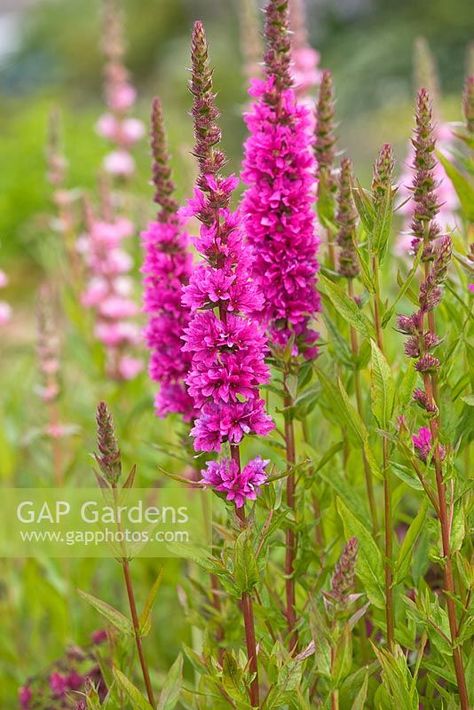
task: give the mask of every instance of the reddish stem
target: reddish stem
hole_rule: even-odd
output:
[[[154,708],[156,707],[151,681],[147,664],[143,649],[139,621],[134,594],[128,560],[124,557],[122,564],[129,603],[136,645],[143,676],[150,705]]]
[[[259,707],[259,687],[257,646],[256,641],[252,599],[248,592],[243,592],[241,599],[241,606],[244,623],[246,644],[249,670],[254,677],[250,684],[249,695],[250,702],[253,707]],[[238,445],[231,445],[231,457],[237,463],[240,472],[240,451]],[[243,527],[246,523],[245,511],[243,507],[239,508],[235,507],[236,515]]]

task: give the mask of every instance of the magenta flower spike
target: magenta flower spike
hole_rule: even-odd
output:
[[[104,0],[103,23],[103,35],[102,46],[106,62],[104,70],[105,88],[105,95],[108,111],[99,118],[96,128],[97,132],[112,144],[113,150],[105,157],[103,166],[106,172],[118,178],[128,178],[135,172],[135,161],[130,151],[133,145],[143,137],[145,133],[144,124],[139,120],[128,115],[135,102],[136,98],[136,91],[130,80],[128,72],[124,64],[123,18],[119,0]]]
[[[189,237],[183,226],[183,218],[177,214],[178,204],[173,196],[175,187],[171,177],[161,103],[156,97],[153,102],[151,140],[153,159],[153,181],[155,188],[155,201],[160,209],[156,218],[141,235],[145,257],[142,269],[144,276],[144,309],[149,318],[145,333],[146,342],[151,352],[149,370],[151,379],[161,385],[155,400],[156,414],[161,417],[171,413],[180,413],[186,422],[194,418],[194,406],[183,379],[190,369],[191,359],[189,352],[183,352],[182,334],[189,322],[190,312],[181,303],[183,288],[188,283],[192,268],[192,258],[188,251]]]
[[[221,134],[216,122],[219,115],[212,86],[212,72],[209,64],[207,43],[202,22],[195,22],[192,41],[192,74],[190,88],[194,98],[193,105],[196,144],[194,153],[198,159],[200,171],[194,196],[180,214],[187,217],[196,216],[201,223],[199,236],[195,240],[195,246],[204,259],[191,274],[189,285],[184,289],[183,302],[192,314],[184,338],[184,352],[191,356],[191,367],[186,382],[198,413],[192,433],[196,451],[219,451],[224,441],[237,446],[247,434],[266,435],[273,427],[273,422],[265,411],[265,404],[259,393],[259,386],[268,380],[269,373],[264,361],[267,339],[251,315],[261,307],[261,297],[251,277],[251,253],[244,243],[240,214],[230,210],[230,199],[238,181],[234,176],[225,177],[220,174],[226,158],[218,146]]]
[[[266,27],[265,80],[254,80],[250,92],[254,99],[253,105],[245,118],[250,134],[246,142],[242,177],[247,186],[242,205],[247,239],[254,252],[253,275],[264,297],[263,307],[258,314],[263,326],[267,329],[274,345],[285,347],[290,339],[294,339],[293,355],[301,353],[308,359],[318,354],[315,344],[317,333],[311,328],[311,321],[320,308],[320,300],[316,288],[316,275],[319,267],[316,256],[319,242],[315,234],[315,219],[313,209],[316,191],[315,166],[310,113],[305,106],[298,103],[292,84],[290,65],[290,42],[288,30],[288,3],[270,0],[266,10]]]

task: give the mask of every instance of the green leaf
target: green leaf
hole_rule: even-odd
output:
[[[349,297],[343,288],[329,279],[325,275],[320,274],[318,285],[319,291],[329,299],[338,313],[364,337],[369,339],[375,336],[373,326],[366,316],[359,308],[355,302]]]
[[[115,679],[120,688],[126,693],[132,703],[133,710],[153,710],[153,708],[138,689],[117,667],[113,667],[112,671]]]
[[[427,511],[429,506],[428,501],[424,500],[417,515],[411,524],[407,532],[400,548],[396,563],[394,575],[396,583],[400,582],[407,576],[413,555],[413,549],[424,525]]]
[[[159,573],[147,596],[144,608],[139,618],[139,622],[140,632],[142,636],[146,636],[149,632],[151,627],[151,614],[162,579],[164,570],[164,568],[162,568]]]
[[[251,539],[252,531],[247,529],[239,534],[235,543],[234,552],[234,574],[236,586],[240,594],[250,593],[257,583],[259,578],[258,567]]]
[[[242,710],[250,710],[251,707],[248,702],[248,698],[242,671],[239,667],[234,657],[230,652],[226,652],[223,659],[222,674],[222,683],[223,687],[232,700],[237,701]]]
[[[318,474],[318,478],[327,483],[361,522],[368,519],[369,512],[365,504],[358,493],[335,469],[328,472],[321,470]]]
[[[379,209],[375,211],[372,231],[368,233],[370,237],[369,244],[369,248],[371,253],[378,256],[380,264],[382,262],[386,252],[387,244],[391,234],[393,213],[393,192],[391,189],[386,191],[384,200],[381,204]]]
[[[106,602],[88,593],[81,590],[78,590],[79,595],[89,603],[113,625],[122,633],[126,634],[133,635],[133,627],[131,621],[119,611]]]
[[[393,707],[405,710],[418,710],[419,704],[418,694],[411,675],[407,665],[407,659],[397,645],[393,655],[385,650],[380,650],[373,645],[373,648],[382,668],[382,677],[383,685],[389,696]]]
[[[362,685],[352,705],[351,710],[364,710],[367,697],[368,685],[368,673],[366,672]]]
[[[390,462],[391,469],[396,476],[405,483],[413,489],[420,491],[424,489],[422,484],[411,467],[409,467],[394,461]]]
[[[349,673],[352,665],[352,636],[349,624],[345,624],[333,651],[334,656],[332,666],[332,679],[336,687],[339,687],[341,683]]]
[[[457,167],[450,162],[441,152],[437,151],[437,156],[443,167],[447,175],[451,181],[458,196],[464,214],[468,222],[474,222],[474,186],[467,177],[460,172]]]
[[[162,688],[158,702],[157,710],[174,710],[179,700],[183,682],[182,674],[183,668],[183,657],[180,653],[171,667],[168,673]]]
[[[384,574],[382,557],[379,549],[373,537],[364,524],[359,521],[341,499],[337,499],[337,509],[343,524],[346,540],[354,536],[358,538],[359,547],[356,568],[357,574],[362,583],[369,598],[373,605],[380,609],[384,608],[385,602],[383,584]]]
[[[401,378],[397,384],[397,411],[403,412],[411,401],[414,388],[417,380],[418,374],[410,360],[404,368],[404,371]]]
[[[331,406],[331,410],[337,417],[339,425],[347,434],[353,443],[357,444],[363,449],[372,472],[377,478],[382,479],[382,475],[368,441],[368,432],[363,421],[354,406],[352,405],[341,381],[339,379],[337,388],[334,383],[319,367],[316,371]]]
[[[387,430],[392,416],[394,404],[395,390],[393,378],[391,370],[383,354],[378,347],[374,340],[371,340],[372,359],[371,360],[371,392],[372,412],[380,428]]]

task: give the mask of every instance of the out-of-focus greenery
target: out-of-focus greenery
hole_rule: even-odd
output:
[[[93,186],[105,145],[92,131],[101,109],[102,58],[100,48],[100,0],[40,0],[18,16],[19,47],[0,63],[0,95],[3,99],[0,120],[0,158],[3,169],[0,176],[0,259],[9,266],[12,257],[32,259],[37,232],[37,216],[48,209],[48,189],[44,179],[43,151],[48,113],[54,105],[61,108],[65,125],[65,147],[71,165],[70,185]],[[337,92],[341,142],[354,159],[356,171],[365,176],[381,142],[394,142],[398,158],[403,161],[411,118],[413,93],[412,70],[413,42],[419,34],[426,37],[438,62],[442,86],[450,96],[445,118],[459,120],[459,100],[467,47],[474,34],[471,0],[438,0],[428,5],[423,1],[395,3],[388,0],[342,0],[338,3],[310,0],[307,5],[311,42],[321,51],[321,65],[334,71]],[[241,117],[246,98],[239,44],[239,0],[124,0],[128,49],[127,62],[139,88],[138,115],[147,121],[151,96],[158,93],[163,97],[179,179],[188,169],[182,159],[192,143],[192,128],[187,114],[191,102],[186,86],[189,61],[189,35],[193,20],[201,17],[207,26],[223,118],[224,147],[230,155],[231,167],[238,171],[244,127]],[[140,169],[136,182],[137,192],[147,195],[148,169],[147,150],[144,142],[138,150]],[[192,181],[178,179],[183,191]]]

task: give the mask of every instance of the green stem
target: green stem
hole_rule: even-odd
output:
[[[384,567],[385,589],[387,640],[388,649],[392,653],[394,646],[394,613],[393,590],[393,540],[392,519],[393,515],[391,498],[392,494],[391,485],[391,477],[388,464],[389,460],[388,441],[384,436],[382,443],[382,464],[384,480],[384,534],[385,556]],[[384,353],[384,344],[381,317],[381,304],[379,280],[379,264],[378,257],[374,254],[372,261],[373,280],[375,289],[374,300],[374,316],[377,344],[381,352]]]
[[[297,536],[292,524],[287,528],[286,535],[285,576],[286,606],[286,614],[289,639],[289,646],[290,652],[296,651],[298,644],[298,634],[296,630],[296,607],[294,570],[297,545]],[[296,461],[296,457],[294,423],[291,409],[293,402],[285,384],[285,396],[284,400],[285,414],[285,430],[286,456],[288,469],[293,468]],[[296,516],[296,481],[295,472],[290,472],[287,478],[286,495],[286,503]]]
[[[376,538],[378,531],[378,526],[377,511],[374,493],[373,480],[372,473],[366,456],[364,451],[362,451],[362,456],[367,494],[371,514],[373,533]],[[357,409],[359,415],[363,420],[363,407],[360,376],[360,371],[356,361],[359,350],[357,334],[352,325],[350,329],[351,349],[355,367],[354,376],[354,381]],[[352,279],[348,279],[348,294],[352,301],[354,298]]]

